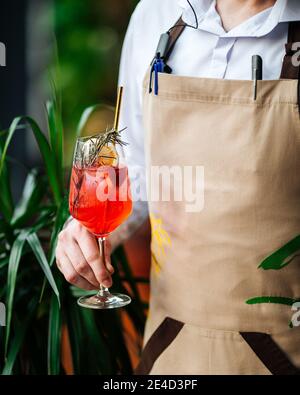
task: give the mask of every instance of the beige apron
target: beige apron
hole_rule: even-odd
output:
[[[204,201],[203,209],[197,212],[187,212],[186,201],[148,201],[152,230],[152,257],[150,310],[146,326],[143,353],[136,374],[299,374],[300,362],[300,326],[290,327],[293,314],[292,305],[300,296],[300,256],[295,252],[300,233],[300,124],[297,102],[297,80],[259,81],[257,101],[253,101],[253,85],[251,81],[226,80],[186,77],[159,73],[159,95],[148,92],[149,75],[144,81],[144,120],[146,135],[147,169],[154,166],[201,167],[204,171],[203,195]],[[181,182],[170,183],[173,196]]]

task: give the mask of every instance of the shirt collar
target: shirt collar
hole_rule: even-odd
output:
[[[224,37],[261,37],[270,33],[278,24],[283,22],[300,21],[300,0],[277,0],[273,7],[263,11],[247,20],[227,33],[222,26],[220,18],[215,8],[216,0],[189,0],[194,9],[198,19],[199,29]],[[195,16],[190,6],[186,0],[179,0],[179,5],[182,10],[182,17],[183,21],[191,25],[195,26]]]

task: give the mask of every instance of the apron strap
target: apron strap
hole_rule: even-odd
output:
[[[300,42],[300,22],[290,22],[289,25],[288,42],[285,47],[286,49],[286,53],[284,57],[283,62],[281,74],[280,79],[299,79],[299,70],[300,70],[299,66],[294,66],[292,62],[292,57],[295,55],[296,51],[292,49],[294,43]]]
[[[285,79],[298,79],[298,87],[297,91],[298,101],[298,105],[299,117],[300,115],[300,66],[294,66],[292,62],[292,58],[296,53],[296,51],[292,49],[294,43],[300,42],[300,21],[290,22],[289,26],[288,41],[286,45],[286,53],[283,62],[282,70],[280,78]]]

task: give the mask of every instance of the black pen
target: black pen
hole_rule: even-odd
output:
[[[253,90],[253,99],[256,100],[257,98],[257,81],[263,79],[263,62],[262,58],[258,55],[253,55],[252,58],[252,70]]]

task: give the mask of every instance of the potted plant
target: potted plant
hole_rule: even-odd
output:
[[[45,135],[35,120],[27,116],[18,117],[13,120],[9,129],[1,133],[0,145],[0,301],[6,304],[6,327],[0,327],[0,371],[4,374],[63,374],[70,371],[76,374],[130,374],[133,368],[127,345],[123,314],[127,315],[135,329],[136,336],[134,340],[139,349],[145,320],[144,306],[137,290],[136,284],[122,247],[118,248],[111,257],[116,270],[113,287],[120,292],[131,292],[134,301],[122,311],[112,310],[99,312],[81,308],[76,303],[76,298],[85,292],[67,284],[64,280],[54,264],[57,237],[69,215],[67,202],[68,184],[63,158],[63,130],[60,101],[54,93],[52,100],[47,103],[46,110],[48,130]],[[28,174],[20,200],[14,205],[11,192],[7,151],[16,130],[26,125],[28,129],[20,132],[32,132],[38,145],[42,160],[42,168],[32,169]],[[78,128],[78,135],[96,106],[84,110]],[[65,358],[66,352],[69,366],[66,366]]]

